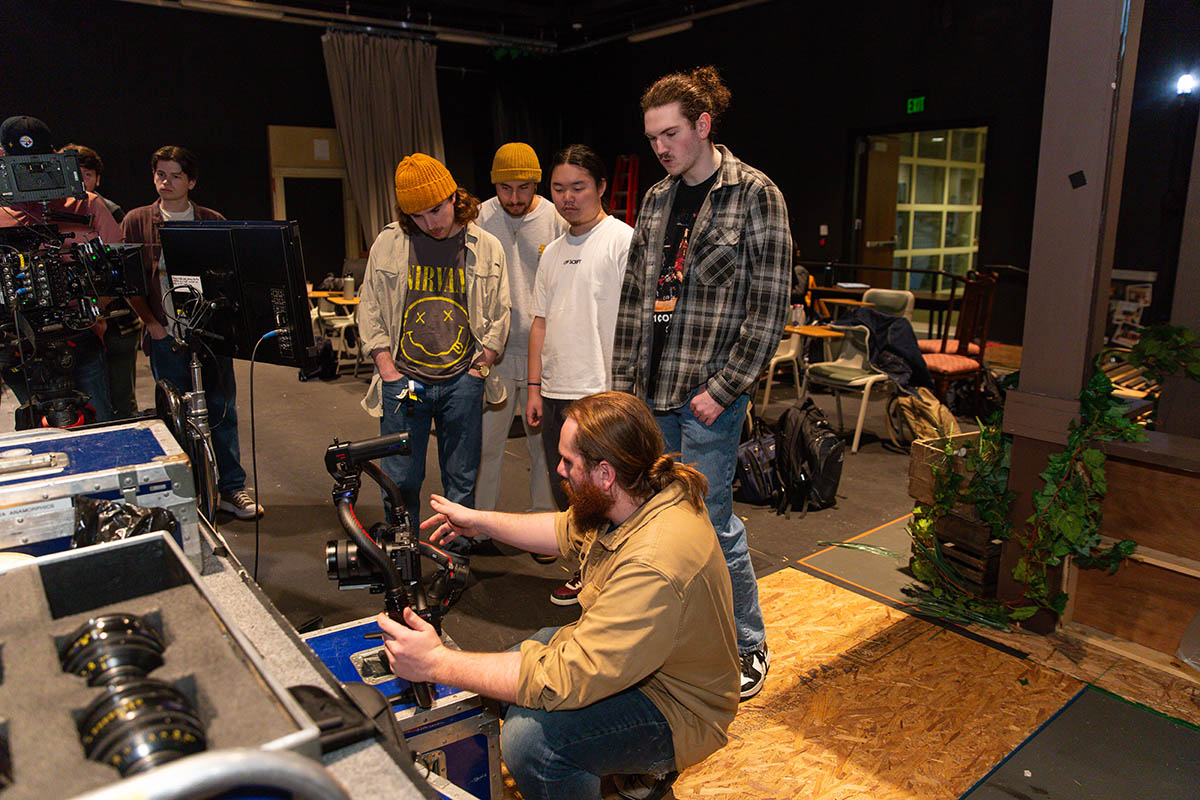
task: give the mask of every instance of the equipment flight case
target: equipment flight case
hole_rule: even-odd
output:
[[[322,629],[301,637],[338,680],[344,683],[365,682],[378,688],[391,702],[398,723],[412,753],[434,773],[479,800],[493,800],[502,796],[499,743],[499,720],[478,695],[438,684],[434,687],[432,708],[421,709],[407,690],[409,683],[393,675],[389,670],[375,619],[370,617]]]
[[[82,496],[139,506],[165,508],[174,514],[178,529],[170,532],[195,567],[200,568],[199,514],[195,501],[194,481],[189,460],[164,423],[154,418],[141,421],[93,427],[78,431],[59,429],[24,430],[0,435],[0,550],[11,550],[38,556],[70,549],[75,525],[77,498]]]
[[[199,575],[168,535],[156,533],[49,555],[0,572],[0,768],[0,796],[5,800],[77,796],[143,772],[183,754],[239,748],[289,750],[318,759],[317,729],[301,707],[264,666],[256,649],[213,602]]]

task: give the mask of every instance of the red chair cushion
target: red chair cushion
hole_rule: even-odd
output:
[[[946,353],[924,353],[923,357],[930,372],[935,373],[952,375],[973,373],[981,369],[979,362],[969,357]]]
[[[941,349],[941,339],[918,339],[918,346],[921,353],[939,353]],[[946,353],[955,353],[958,348],[958,339],[948,339],[946,343]],[[969,341],[968,346],[968,354],[978,356],[980,352],[980,348],[978,344]]]

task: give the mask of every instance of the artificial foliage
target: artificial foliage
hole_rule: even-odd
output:
[[[1143,430],[1126,418],[1124,405],[1112,397],[1112,384],[1098,367],[1080,394],[1080,418],[1069,425],[1066,450],[1052,455],[1040,476],[1045,483],[1033,496],[1034,513],[1014,529],[1009,522],[1013,496],[1007,488],[1011,444],[995,419],[982,425],[979,444],[969,443],[959,449],[947,438],[942,463],[933,465],[934,505],[917,505],[909,530],[913,543],[913,574],[927,586],[906,589],[923,612],[953,621],[978,623],[1003,628],[1034,615],[1040,607],[1060,615],[1068,596],[1047,576],[1069,556],[1081,567],[1115,570],[1137,545],[1128,539],[1105,548],[1099,533],[1102,501],[1107,491],[1104,453],[1096,446],[1103,441],[1143,439]],[[965,587],[966,582],[944,555],[934,531],[935,523],[958,503],[973,504],[981,521],[989,526],[994,538],[1013,539],[1022,546],[1012,577],[1024,586],[1021,596],[1012,602],[978,598]],[[955,457],[963,458],[972,478],[968,481],[951,467]]]
[[[1200,334],[1186,327],[1162,324],[1147,327],[1143,331],[1139,340],[1130,351],[1121,354],[1125,361],[1142,369],[1145,379],[1160,385],[1168,378],[1179,376],[1200,382]],[[1159,392],[1152,394],[1151,421],[1158,421]]]

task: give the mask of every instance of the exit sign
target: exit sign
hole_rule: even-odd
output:
[[[908,98],[907,101],[907,113],[910,114],[919,113],[924,111],[925,101],[925,97],[923,96]]]

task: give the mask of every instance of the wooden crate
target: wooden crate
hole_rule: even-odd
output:
[[[934,482],[932,469],[934,465],[940,465],[944,459],[944,438],[918,440],[912,444],[909,471],[909,495],[920,503],[932,505],[934,501]],[[957,444],[956,451],[960,454],[954,457],[951,465],[955,472],[964,476],[964,484],[970,480],[973,474],[968,471],[962,452],[962,446],[968,443],[978,446],[980,432],[969,432],[948,437]],[[952,513],[968,521],[980,519],[973,506],[965,504],[956,504]]]

